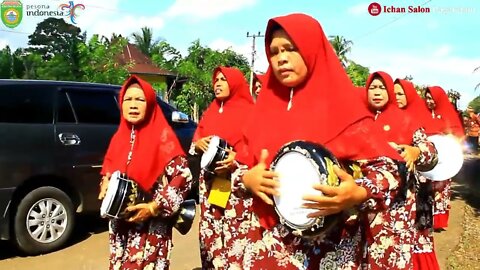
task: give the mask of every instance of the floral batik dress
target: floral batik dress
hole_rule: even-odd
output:
[[[159,211],[159,215],[141,223],[132,223],[122,219],[110,219],[109,226],[110,260],[109,270],[132,270],[143,269],[147,270],[168,269],[170,264],[169,258],[172,247],[172,225],[169,221],[170,217],[179,210],[181,204],[191,189],[193,179],[186,160],[183,156],[178,156],[170,161],[165,168],[165,175],[169,183],[168,185],[164,186],[162,181],[157,181],[151,189],[155,202],[160,206]]]

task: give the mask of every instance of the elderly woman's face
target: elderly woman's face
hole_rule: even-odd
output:
[[[426,103],[428,108],[432,110],[435,109],[436,105],[436,104],[430,92],[427,92],[425,96],[426,98]]]
[[[282,28],[273,32],[269,50],[270,50],[270,62],[274,75],[279,82],[288,87],[296,87],[304,81],[308,73],[307,67],[298,49],[288,35]]]
[[[216,98],[220,100],[224,100],[228,98],[230,94],[230,89],[226,78],[222,72],[218,72],[215,77],[214,82],[214,93]]]
[[[371,108],[376,109],[374,110],[379,110],[383,109],[388,102],[389,100],[388,93],[384,82],[382,78],[380,77],[375,77],[370,84],[367,89],[368,89],[367,92],[368,102]]]
[[[254,89],[253,87],[255,95],[257,95],[257,97],[260,93],[262,86],[261,82],[257,80],[254,85]]]
[[[146,115],[147,104],[145,95],[139,84],[133,84],[128,87],[123,98],[122,105],[122,114],[125,119],[130,123],[134,125],[141,123],[144,119]]]
[[[395,94],[398,107],[402,109],[406,107],[407,103],[407,101],[405,93],[401,84],[397,83],[394,86],[394,92]]]

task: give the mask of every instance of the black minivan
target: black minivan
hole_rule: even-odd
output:
[[[24,80],[0,80],[0,239],[12,241],[23,252],[30,255],[50,252],[65,244],[71,235],[74,226],[76,213],[99,212],[100,202],[97,198],[102,161],[110,140],[118,125],[120,113],[117,98],[121,86],[91,83]],[[185,115],[159,99],[157,100],[167,120],[175,131],[187,153],[197,124]],[[198,161],[190,157],[190,166],[194,169],[198,167]],[[193,170],[194,176],[199,173]]]

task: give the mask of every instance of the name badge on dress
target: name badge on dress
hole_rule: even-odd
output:
[[[210,204],[225,208],[229,199],[231,191],[231,181],[225,178],[217,176],[213,179],[213,180],[210,192],[208,199],[208,201]]]

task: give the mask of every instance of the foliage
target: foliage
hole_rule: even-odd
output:
[[[94,35],[87,44],[83,44],[78,48],[79,50],[81,62],[82,81],[115,84],[122,84],[124,80],[128,77],[128,73],[127,66],[120,66],[116,61],[116,57],[127,43],[126,39],[121,37],[114,39],[114,42],[104,39],[100,40],[98,35]]]
[[[0,78],[10,78],[12,75],[12,70],[13,60],[11,52],[11,51],[8,45],[4,49],[0,50]]]
[[[182,58],[182,56],[178,50],[165,41],[160,41],[157,45],[153,50],[152,56],[151,58],[153,62],[159,67],[166,70],[175,71],[178,65]]]
[[[334,35],[336,36],[329,36],[329,40],[339,59],[343,66],[346,67],[349,62],[346,56],[351,50],[353,43],[352,41],[346,39],[342,36]]]
[[[363,66],[354,62],[355,61],[350,61],[350,63],[346,69],[346,71],[348,75],[352,81],[355,86],[365,86],[366,81],[370,73],[369,68]]]
[[[471,106],[474,110],[475,112],[480,113],[480,96],[477,96],[477,97],[473,99],[473,100],[469,102],[468,106]]]
[[[29,35],[29,47],[26,51],[31,65],[35,67],[35,73],[27,73],[27,76],[33,76],[39,79],[49,79],[80,80],[82,76],[80,64],[80,54],[78,47],[86,42],[86,33],[81,34],[81,29],[73,25],[66,23],[63,19],[57,18],[48,18],[38,24],[33,34]]]
[[[152,56],[154,50],[157,46],[159,42],[158,40],[154,40],[153,37],[153,31],[152,29],[147,27],[143,27],[140,32],[133,33],[132,36],[134,40],[134,44],[139,48],[141,52],[150,57]]]
[[[188,49],[188,55],[178,63],[176,70],[180,75],[188,78],[188,81],[179,92],[172,96],[179,109],[193,116],[194,120],[198,120],[200,115],[207,107],[214,98],[212,88],[212,73],[215,68],[219,66],[230,66],[237,67],[245,73],[249,71],[248,61],[244,56],[240,55],[229,49],[222,51],[217,51],[201,45],[199,40],[195,40]]]

